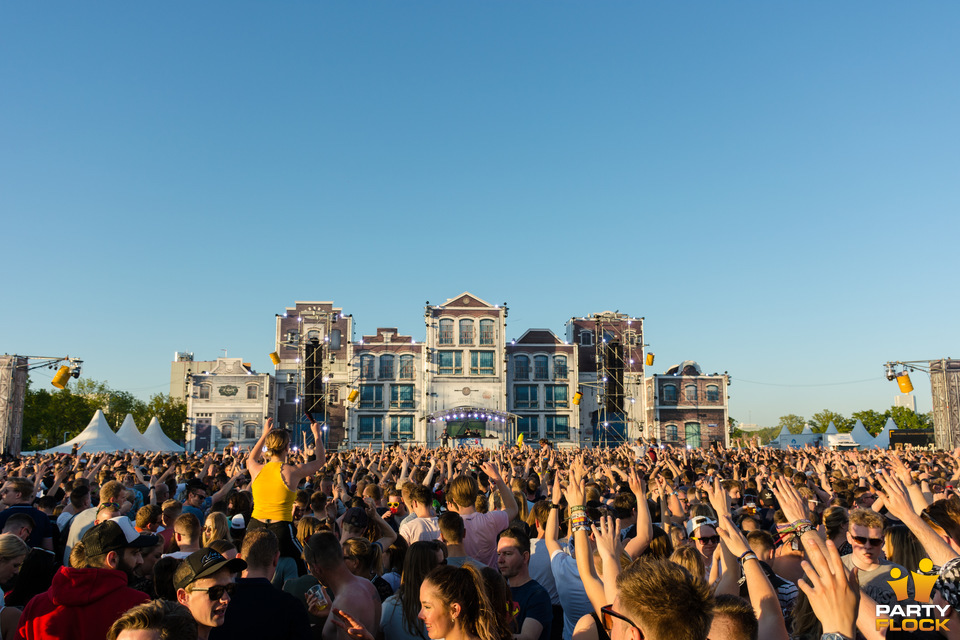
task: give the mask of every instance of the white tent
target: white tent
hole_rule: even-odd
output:
[[[833,421],[830,421],[828,427],[824,433],[826,434],[824,435],[833,435],[838,434],[838,431]]]
[[[128,445],[124,448],[139,452],[144,452],[152,450],[150,444],[140,431],[135,422],[131,414],[127,414],[120,428],[117,432],[117,436]]]
[[[877,435],[874,441],[873,446],[880,449],[889,449],[890,445],[890,430],[898,428],[892,418],[888,418],[883,429],[880,434]]]
[[[813,432],[810,424],[806,423],[800,435],[806,436],[813,435]]]
[[[857,419],[851,434],[852,437],[862,449],[874,446],[875,439],[866,429],[861,420]]]
[[[71,453],[74,444],[83,444],[82,453],[113,452],[129,448],[110,427],[102,411],[98,409],[87,427],[77,436],[61,445],[43,451],[43,453]]]
[[[182,453],[186,450],[165,435],[156,416],[154,416],[151,420],[144,434],[144,438],[148,443],[150,451],[167,452]]]
[[[779,446],[780,439],[784,431],[782,426],[777,435],[770,440],[765,446],[773,447],[775,448]]]

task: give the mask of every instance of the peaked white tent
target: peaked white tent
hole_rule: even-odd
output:
[[[828,427],[824,433],[826,435],[833,435],[838,434],[838,431],[833,421],[830,421]]]
[[[806,423],[800,435],[808,436],[809,435],[813,435],[813,432],[810,424]]]
[[[890,430],[898,428],[892,418],[888,418],[882,431],[876,437],[873,444],[876,448],[885,449],[889,449],[890,445]]]
[[[143,435],[149,446],[150,451],[182,453],[186,450],[165,435],[156,416],[154,416],[151,420],[144,434]]]
[[[861,420],[857,419],[851,434],[852,438],[857,442],[861,449],[872,447],[874,443],[875,439],[865,428]]]
[[[139,430],[131,414],[127,414],[120,428],[117,432],[117,436],[128,446],[124,448],[139,452],[144,452],[152,450],[147,440]]]
[[[71,453],[73,446],[83,444],[82,453],[113,452],[129,448],[124,441],[111,429],[102,411],[98,409],[87,427],[76,437],[58,446],[47,449],[42,453]]]

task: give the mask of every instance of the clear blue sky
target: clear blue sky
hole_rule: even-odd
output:
[[[657,372],[686,358],[733,376],[731,414],[741,421],[770,425],[782,414],[888,408],[897,388],[882,377],[885,360],[958,357],[957,214],[960,203],[960,107],[959,4],[940,2],[343,2],[231,2],[7,2],[0,4],[0,199],[5,274],[0,314],[0,352],[82,357],[85,375],[144,396],[168,389],[169,362],[177,349],[214,359],[223,347],[269,372],[276,313],[295,300],[333,300],[356,318],[358,332],[390,325],[422,338],[422,307],[468,290],[490,302],[509,302],[508,338],[534,326],[561,331],[568,317],[609,309],[644,317]],[[931,409],[928,380],[914,375],[921,411]]]

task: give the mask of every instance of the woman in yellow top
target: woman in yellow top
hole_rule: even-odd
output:
[[[252,517],[246,529],[268,528],[276,534],[280,542],[281,555],[294,558],[301,575],[306,571],[302,561],[302,548],[298,542],[293,524],[294,499],[300,482],[320,470],[326,462],[325,454],[320,434],[320,424],[311,421],[310,427],[314,437],[315,447],[315,458],[299,465],[287,463],[291,437],[290,432],[283,430],[273,430],[273,419],[267,419],[261,436],[247,460],[246,465],[252,479],[251,486],[254,500]]]

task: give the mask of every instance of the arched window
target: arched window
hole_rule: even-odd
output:
[[[678,429],[677,425],[671,424],[666,426],[665,431],[665,439],[669,442],[677,442],[678,438]]]
[[[534,379],[540,380],[544,380],[548,378],[548,357],[544,355],[534,356]]]
[[[401,355],[399,361],[399,375],[400,379],[414,379],[414,357],[411,355]]]
[[[668,403],[673,403],[677,402],[677,386],[670,384],[665,384],[662,389],[662,398],[663,402]]]
[[[285,388],[285,402],[290,403],[294,403],[296,399],[296,387],[290,386]]]
[[[220,434],[222,439],[229,439],[233,438],[233,423],[229,422],[225,422],[220,424]]]
[[[319,341],[320,334],[319,330],[309,330],[306,335],[307,341],[311,341],[315,340]]]
[[[438,344],[443,345],[453,345],[453,331],[454,321],[451,319],[441,319],[439,322],[439,329]]]
[[[687,422],[685,425],[685,440],[687,445],[694,448],[700,448],[701,444],[700,429],[700,424],[697,422]]]
[[[518,380],[528,380],[530,374],[529,361],[529,357],[525,355],[517,355],[514,360],[514,377]]]
[[[489,319],[482,319],[479,324],[480,326],[480,338],[479,345],[493,345],[495,341],[494,321]]]
[[[259,395],[259,385],[255,384],[250,384],[252,385],[247,385],[247,400],[256,400]]]
[[[554,379],[562,380],[568,378],[567,369],[567,360],[566,356],[559,355],[554,357]]]
[[[244,426],[245,433],[244,435],[245,439],[257,439],[257,423],[247,422]]]
[[[695,402],[698,400],[697,385],[693,384],[689,384],[684,387],[685,400],[688,402]]]
[[[472,345],[474,341],[474,321],[471,319],[461,319],[459,322],[459,344],[464,345]]]
[[[199,399],[210,399],[211,389],[211,385],[205,383],[200,385],[199,390]]]
[[[707,401],[714,402],[720,401],[720,393],[718,385],[708,385],[706,388],[706,397]]]
[[[360,379],[375,379],[374,360],[374,356],[369,354],[360,355]]]
[[[593,346],[593,332],[589,330],[581,330],[580,335],[580,346]]]
[[[381,355],[380,358],[379,379],[390,380],[394,379],[394,355]]]

